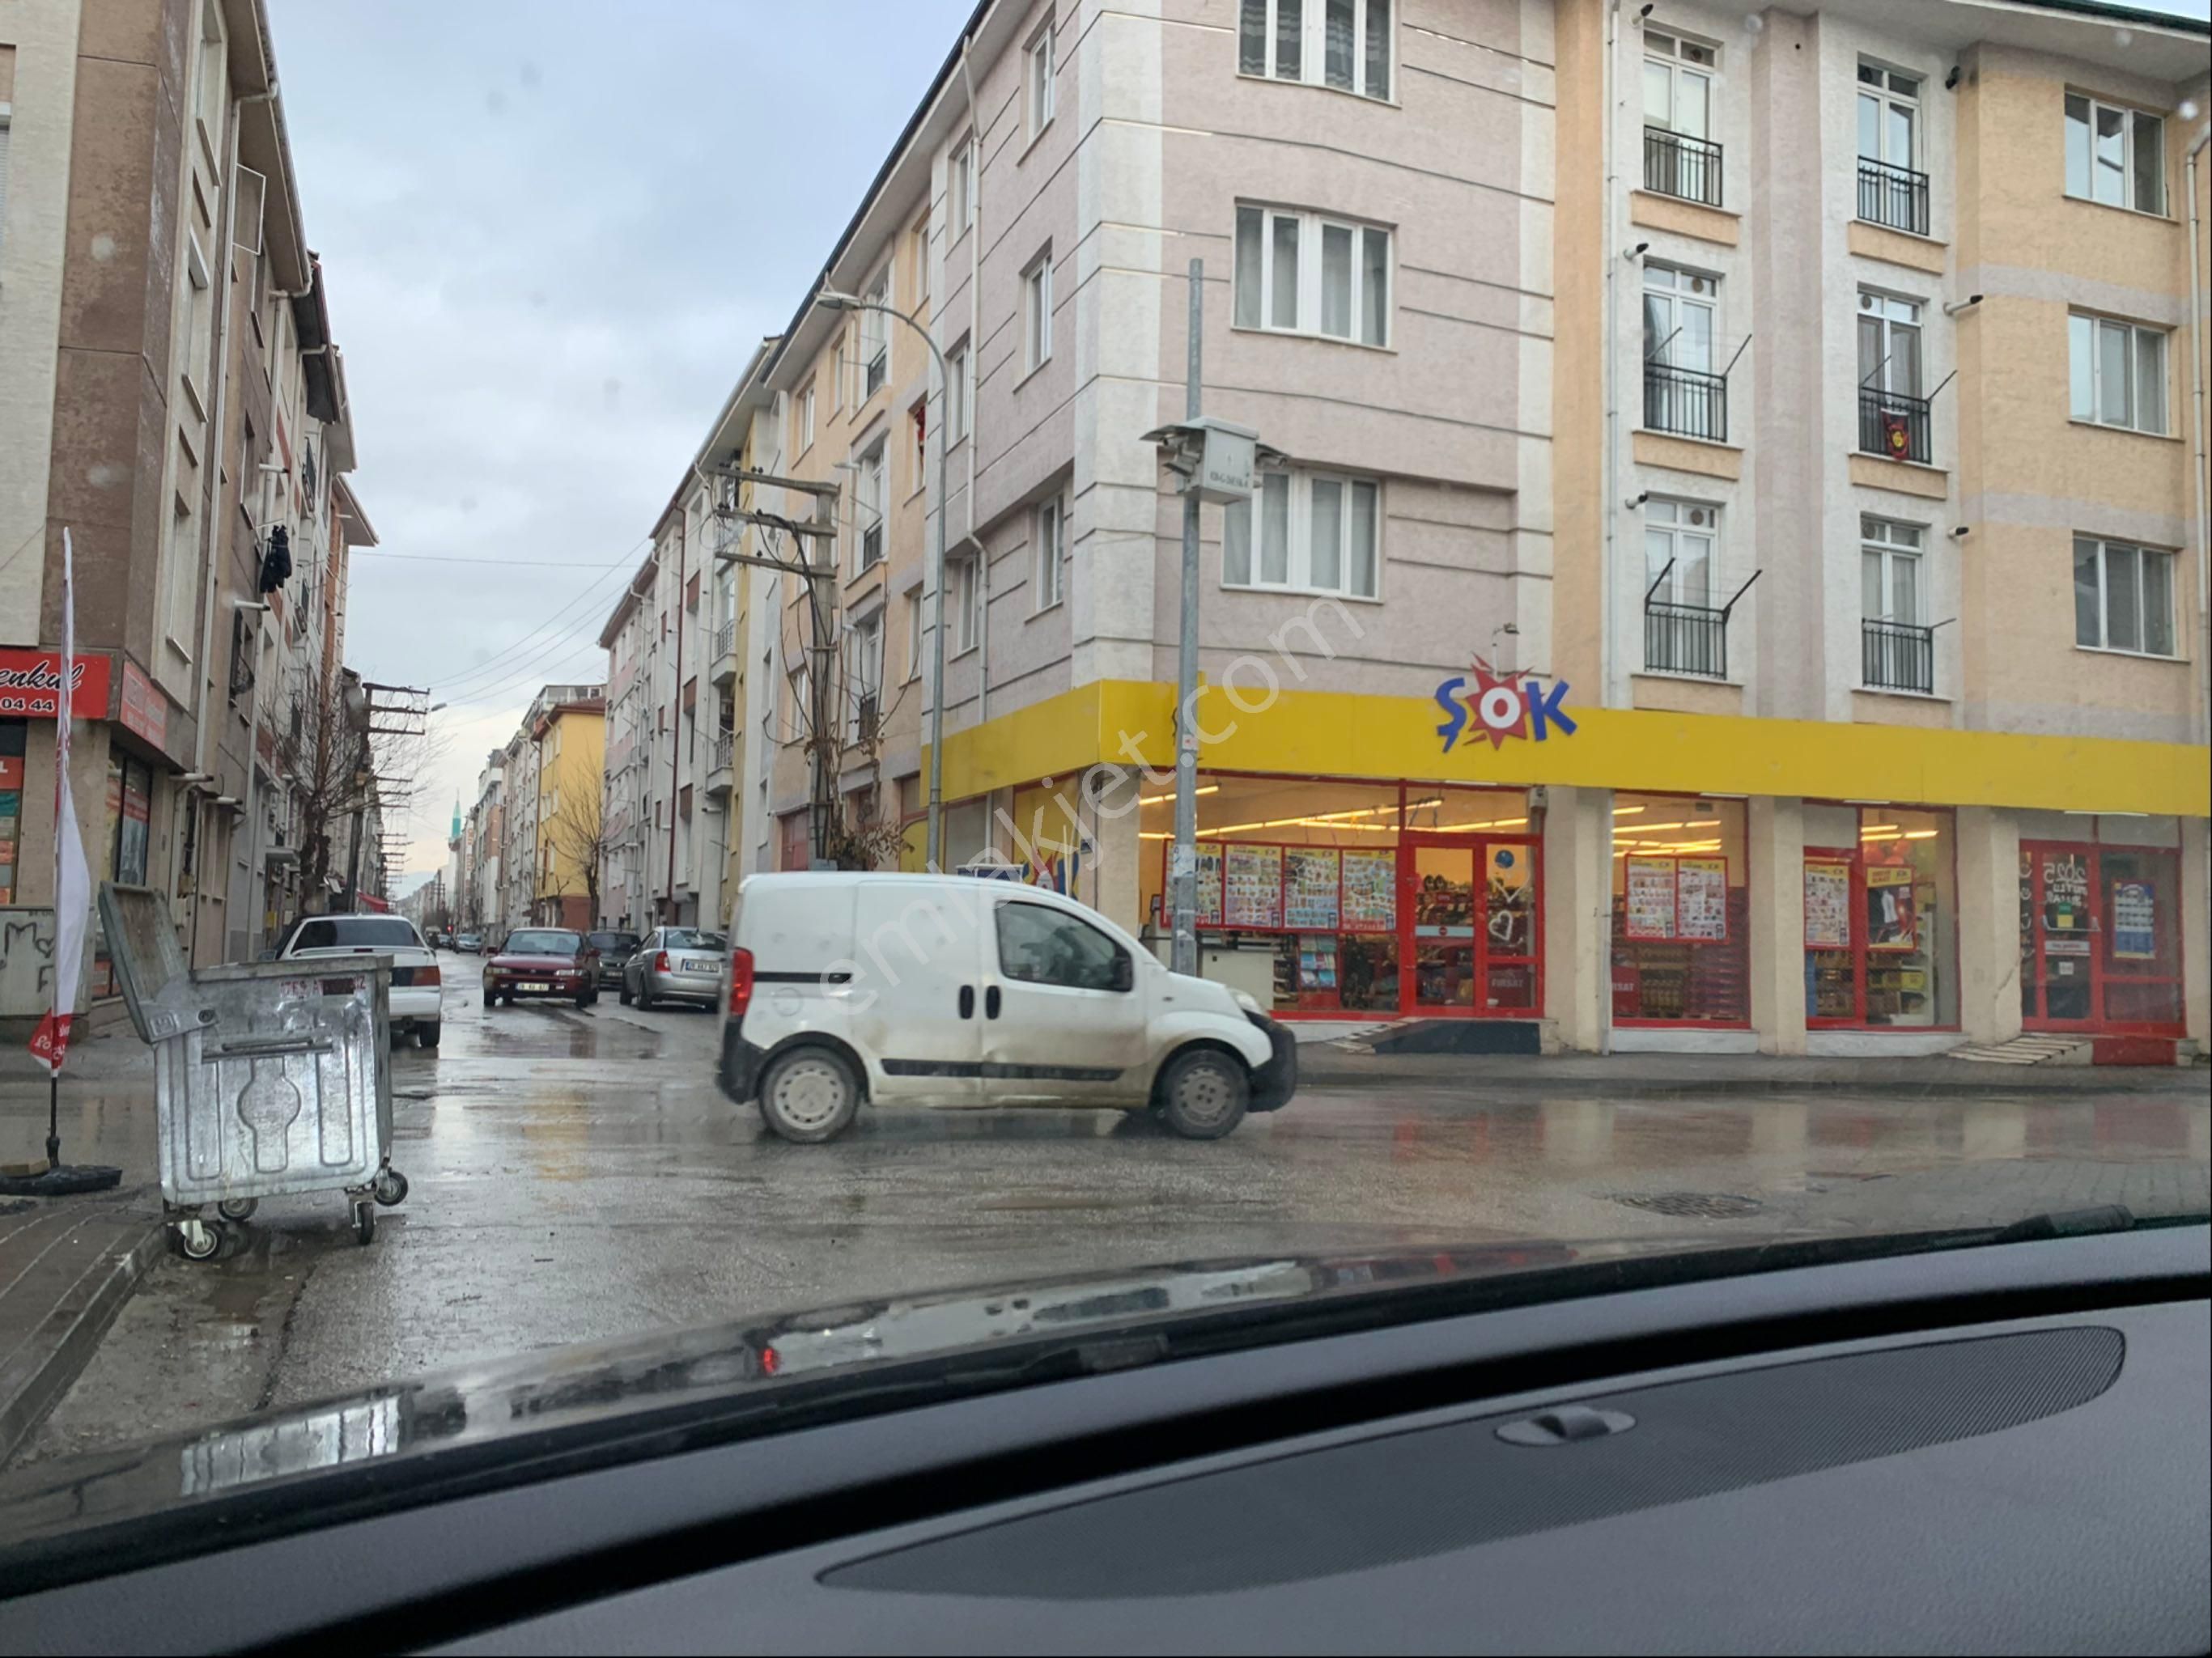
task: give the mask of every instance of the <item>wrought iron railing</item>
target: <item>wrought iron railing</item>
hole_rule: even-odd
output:
[[[735,744],[735,733],[732,732],[722,732],[715,738],[711,770],[720,772],[730,770],[733,765]]]
[[[1859,447],[1862,452],[1897,460],[1930,464],[1932,452],[1930,439],[1930,402],[1926,398],[1863,387],[1860,392]]]
[[[1680,673],[1722,679],[1727,678],[1727,610],[1704,606],[1674,604],[1646,598],[1644,665],[1647,671]]]
[[[1927,626],[1869,618],[1863,620],[1863,683],[1869,688],[1929,693],[1933,691],[1933,629]]]
[[[1723,203],[1723,150],[1720,143],[1648,125],[1644,129],[1644,186],[1649,191],[1717,207]]]
[[[733,620],[723,622],[718,628],[715,635],[715,655],[717,659],[731,655],[735,649],[735,625]]]
[[[1728,432],[1728,387],[1725,377],[1649,361],[1644,366],[1644,428],[1650,431],[1674,434],[1725,442]]]
[[[1862,221],[1924,236],[1929,234],[1929,176],[1924,173],[1862,156],[1857,162],[1857,217]]]

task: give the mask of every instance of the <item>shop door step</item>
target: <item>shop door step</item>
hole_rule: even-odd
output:
[[[1965,1046],[1949,1051],[1948,1057],[1956,1060],[2005,1065],[2087,1065],[2093,1062],[2094,1042],[2087,1036],[2027,1032],[2002,1043]]]
[[[1510,1054],[1535,1055],[1541,1052],[1541,1021],[1486,1018],[1413,1018],[1395,1023],[1363,1037],[1346,1040],[1343,1047],[1378,1054]]]
[[[2178,1051],[2179,1045],[2175,1038],[2134,1035],[2095,1037],[2093,1043],[2093,1063],[2098,1066],[2172,1066],[2180,1062]]]

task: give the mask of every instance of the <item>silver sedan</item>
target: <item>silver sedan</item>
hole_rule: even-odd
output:
[[[623,968],[620,1000],[644,1010],[661,1002],[683,1002],[714,1008],[719,1005],[722,990],[724,959],[727,946],[724,934],[689,927],[669,926],[655,929],[638,945]]]

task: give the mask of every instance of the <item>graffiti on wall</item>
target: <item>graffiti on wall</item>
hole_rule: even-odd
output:
[[[51,1006],[55,938],[53,913],[51,908],[0,908],[0,1017],[36,1017]]]

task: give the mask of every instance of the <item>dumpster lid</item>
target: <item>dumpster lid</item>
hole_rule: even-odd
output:
[[[155,1007],[170,990],[189,987],[189,974],[165,904],[153,889],[102,882],[98,900],[108,953],[135,1029],[142,1039],[149,1042],[176,1033],[177,1021]]]

